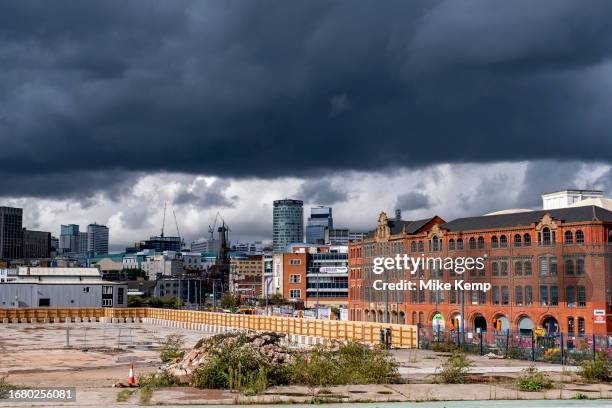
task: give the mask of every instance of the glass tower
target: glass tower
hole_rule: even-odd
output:
[[[273,249],[275,253],[280,253],[284,252],[288,244],[293,243],[302,243],[304,238],[303,211],[303,202],[300,200],[285,199],[281,200],[275,200],[273,204]]]

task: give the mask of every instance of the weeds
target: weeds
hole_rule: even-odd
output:
[[[192,385],[199,388],[234,389],[250,393],[257,393],[271,385],[280,385],[288,383],[289,376],[287,363],[283,361],[275,361],[274,356],[267,355],[247,344],[247,337],[242,333],[234,342],[227,342],[221,347],[216,347],[212,344],[209,360],[195,372],[192,378]],[[221,343],[224,337],[214,338],[210,341]]]
[[[23,388],[7,382],[5,377],[0,377],[0,399],[3,399],[8,397],[9,393],[9,391],[14,390],[18,388]]]
[[[595,359],[582,361],[578,373],[583,379],[589,382],[604,382],[612,380],[612,369],[610,361],[606,353],[598,353]]]
[[[176,359],[184,357],[184,351],[182,351],[185,341],[185,337],[180,334],[170,334],[161,342],[160,349],[160,358],[162,362],[166,363]]]
[[[291,369],[291,383],[305,385],[311,387],[317,387],[331,385],[360,384],[385,384],[397,382],[399,378],[397,370],[398,364],[387,351],[379,348],[371,349],[364,345],[354,342],[349,342],[348,344],[342,345],[336,350],[322,346],[316,346],[310,353],[297,354],[294,359],[294,363]]]
[[[116,397],[116,401],[119,402],[125,402],[132,396],[135,391],[136,390],[128,389],[124,389],[120,391],[119,391]]]
[[[308,386],[311,390],[323,386],[350,384],[366,384],[377,383],[384,384],[399,381],[397,370],[398,365],[386,350],[378,349],[371,349],[364,345],[352,342],[343,345],[330,347],[318,345],[311,350],[291,353],[286,360],[268,356],[250,347],[244,345],[245,339],[239,339],[225,347],[213,348],[210,360],[197,370],[192,377],[192,385],[199,388],[238,389],[246,394],[258,394],[271,385],[281,385],[296,384]]]
[[[517,380],[517,385],[520,390],[525,391],[535,392],[543,390],[553,388],[553,383],[550,379],[545,373],[541,372],[533,365],[521,371],[522,373]]]
[[[455,350],[441,367],[441,371],[436,375],[436,382],[441,383],[453,384],[466,382],[472,362],[466,357],[465,353],[459,350]]]
[[[148,404],[150,401],[156,388],[165,387],[169,387],[174,386],[179,384],[174,377],[170,375],[165,371],[160,372],[145,374],[141,375],[138,382],[138,386],[140,387],[140,400],[139,398],[141,404]]]

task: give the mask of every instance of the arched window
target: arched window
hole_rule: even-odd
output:
[[[551,233],[549,228],[548,227],[544,227],[542,230],[542,244],[545,245],[550,245],[551,243]]]
[[[575,272],[577,276],[581,276],[584,275],[584,259],[577,259],[576,262]]]
[[[492,276],[498,276],[499,274],[499,264],[497,262],[493,262],[492,265]]]
[[[419,241],[418,244],[418,248],[420,252],[423,252],[424,250],[424,245],[423,241]]]
[[[521,247],[522,240],[521,239],[521,235],[519,234],[515,234],[514,237],[514,246],[517,247]]]
[[[576,233],[576,244],[584,244],[584,234],[582,230],[577,230]]]
[[[526,233],[523,238],[524,243],[524,247],[525,246],[527,247],[531,245],[531,238],[530,234]]]
[[[423,312],[419,312],[419,315],[418,324],[421,324],[422,326],[424,319],[424,314]]]
[[[449,241],[449,245],[448,246],[449,250],[455,250],[455,241],[454,239],[450,239]]]
[[[573,260],[569,259],[565,261],[565,274],[568,275],[574,275],[574,264]]]
[[[505,235],[501,235],[500,240],[500,247],[502,248],[506,248],[507,246],[507,237]]]
[[[518,262],[515,262],[515,275],[517,276],[521,276],[523,268],[522,267],[522,263],[520,261],[516,261]]]
[[[413,241],[411,244],[411,252],[416,252],[417,249],[416,242]]]
[[[457,248],[458,250],[462,250],[463,248],[463,240],[460,238],[458,238],[457,241]]]
[[[564,243],[567,244],[573,244],[573,235],[572,231],[565,231],[564,238]]]
[[[475,249],[476,247],[476,241],[473,237],[469,239],[469,248],[471,249]]]
[[[415,325],[417,324],[417,312],[412,312],[412,324]]]
[[[439,244],[439,240],[437,236],[434,236],[432,240],[433,246],[433,251],[438,251],[440,246]]]
[[[498,238],[495,236],[494,235],[491,239],[491,247],[493,248],[497,248],[499,246],[498,243]]]
[[[478,237],[478,248],[480,249],[484,249],[485,246],[484,239],[481,235],[481,237]]]

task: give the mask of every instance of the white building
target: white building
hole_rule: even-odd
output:
[[[142,270],[146,273],[150,280],[154,280],[159,276],[172,276],[183,272],[183,261],[179,253],[172,251],[164,251],[163,254],[153,255],[146,255],[141,265]]]
[[[14,278],[0,284],[0,307],[127,307],[127,283],[105,282],[102,278],[99,270],[95,268],[48,268],[20,267],[16,272]]]
[[[566,208],[586,199],[590,199],[603,198],[603,192],[599,190],[563,190],[559,191],[542,194],[543,208],[545,210],[562,208]]]

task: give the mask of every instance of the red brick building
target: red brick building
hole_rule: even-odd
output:
[[[464,218],[446,222],[439,217],[415,221],[389,219],[384,212],[380,214],[377,227],[362,241],[349,245],[349,319],[440,326],[443,330],[460,326],[463,309],[465,331],[490,330],[506,330],[527,333],[533,328],[541,328],[550,332],[559,331],[570,335],[603,334],[612,332],[612,212],[596,206],[579,207],[512,213]],[[485,267],[481,271],[474,268],[462,274],[449,270],[420,270],[414,275],[401,269],[377,275],[372,272],[374,257],[389,257],[405,253],[412,257],[483,257]],[[374,290],[373,284],[378,278],[388,281],[438,279],[442,281],[489,282],[492,286],[491,291]]]
[[[347,260],[348,256],[346,246],[302,245],[297,244],[292,246],[291,252],[274,255],[274,261],[278,266],[279,270],[277,275],[283,278],[279,290],[284,298],[302,304],[307,308],[312,308],[318,305],[322,307],[346,307],[348,303],[348,275]]]

